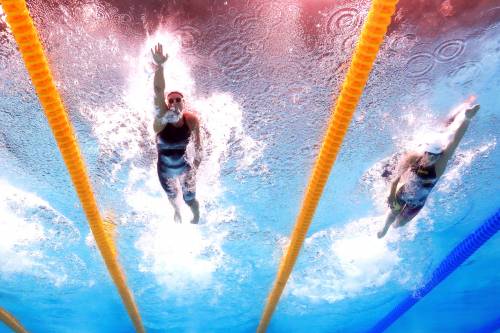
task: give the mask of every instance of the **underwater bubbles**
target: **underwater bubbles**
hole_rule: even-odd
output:
[[[2,71],[6,69],[7,67],[7,62],[8,64],[7,60],[8,60],[6,56],[2,55],[1,51],[0,53],[0,71]]]
[[[250,40],[249,43],[256,43],[263,44],[262,42],[263,36],[267,36],[269,33],[268,27],[260,21],[258,18],[251,16],[240,14],[235,17],[232,22],[232,28],[238,33],[242,35],[250,35],[255,37],[260,36],[260,37]]]
[[[87,22],[91,25],[99,26],[103,24],[107,25],[112,18],[110,9],[104,5],[100,3],[94,3],[90,3],[84,4],[82,6],[75,8],[76,16],[80,18],[83,22]]]
[[[246,73],[246,70],[250,63],[251,57],[246,51],[247,47],[244,42],[237,37],[232,36],[219,42],[215,47],[211,54],[211,56],[218,64],[226,75],[232,78],[237,78],[243,80]]]
[[[481,21],[484,22],[487,30],[493,30],[498,27],[499,24],[500,26],[500,5],[499,7],[495,7],[482,12],[480,18]]]
[[[392,39],[391,36],[386,37],[388,41],[389,47],[390,50],[396,52],[400,52],[410,48],[414,46],[417,40],[417,38],[415,34],[407,34],[400,36],[396,36]]]
[[[66,282],[69,277],[72,281],[76,279],[74,267],[65,258],[57,255],[62,250],[67,257],[73,254],[68,249],[80,239],[80,233],[71,220],[68,219],[35,193],[22,190],[1,179],[0,180],[0,238],[0,275],[21,274],[31,275],[58,286]]]
[[[411,85],[409,85],[407,90],[409,94],[420,97],[426,95],[432,91],[432,83],[430,79],[420,78],[422,79],[418,79]]]
[[[266,2],[261,5],[257,7],[257,11],[258,15],[257,16],[265,18],[271,25],[275,25],[280,23],[283,17],[283,13],[279,3],[275,2]]]
[[[344,39],[342,43],[341,49],[344,54],[351,54],[353,51],[356,45],[357,41],[357,36],[349,36]]]
[[[202,32],[197,27],[190,25],[185,25],[176,30],[176,34],[180,35],[181,39],[181,45],[184,52],[189,53],[194,53],[196,47],[200,40],[202,36]]]
[[[308,257],[309,264],[302,270],[294,270],[290,291],[295,296],[315,301],[324,301],[331,303],[361,295],[365,296],[374,292],[400,273],[398,266],[402,259],[392,243],[398,240],[398,236],[394,234],[389,235],[385,240],[381,241],[374,236],[378,227],[383,221],[383,216],[363,218],[351,222],[341,228],[332,228],[314,233],[306,239],[302,256]]]

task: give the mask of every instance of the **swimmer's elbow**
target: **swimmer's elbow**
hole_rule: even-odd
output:
[[[155,134],[158,134],[163,128],[162,124],[156,120],[155,121],[153,124],[153,128],[155,132]]]

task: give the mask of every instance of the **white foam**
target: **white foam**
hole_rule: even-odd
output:
[[[134,220],[144,225],[134,246],[140,251],[142,258],[139,269],[144,272],[153,273],[157,281],[169,294],[185,292],[185,289],[195,287],[199,290],[212,282],[212,274],[223,265],[225,255],[221,248],[226,232],[217,228],[218,224],[236,219],[234,207],[214,207],[208,212],[202,210],[202,225],[189,225],[191,215],[186,205],[181,205],[182,209],[183,224],[174,224],[173,219],[174,211],[159,184],[155,170],[146,170],[138,168],[133,168],[129,180],[129,187],[125,192],[125,197],[133,212],[122,219],[128,221]]]
[[[188,224],[177,224],[169,223],[165,220],[157,219],[149,223],[146,231],[142,233],[135,245],[142,253],[143,257],[140,267],[141,271],[154,273],[158,282],[171,292],[183,292],[189,288],[206,288],[212,284],[212,274],[223,265],[223,252],[221,248],[221,243],[225,235],[224,233],[208,234],[210,229]]]
[[[376,232],[382,227],[384,216],[373,218],[364,218],[350,223],[341,229],[333,228],[318,232],[306,239],[303,257],[309,257],[307,267],[304,271],[299,271],[294,273],[287,289],[288,292],[295,296],[307,298],[313,301],[321,301],[334,302],[364,293],[375,292],[376,288],[382,286],[392,277],[401,259],[398,255],[398,250],[391,248],[390,244],[399,241],[400,236],[395,233],[387,235],[385,239],[379,240],[376,236]]]
[[[10,32],[10,27],[7,22],[6,20],[6,16],[5,14],[2,6],[0,2],[0,22],[2,22],[6,24],[7,24],[9,30]]]
[[[50,249],[59,249],[78,238],[78,232],[70,221],[56,211],[45,201],[35,194],[24,191],[11,185],[4,180],[0,180],[0,273],[5,274],[28,274],[47,279],[57,286],[63,284],[68,277],[62,264],[49,253]]]
[[[496,145],[496,139],[494,136],[490,142],[483,143],[474,148],[462,150],[458,149],[453,160],[455,162],[449,164],[447,170],[440,181],[438,183],[436,187],[437,192],[450,193],[454,187],[461,184],[462,180],[462,176],[465,171],[477,157],[485,154],[494,149]]]

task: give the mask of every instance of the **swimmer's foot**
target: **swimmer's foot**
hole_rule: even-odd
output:
[[[192,224],[198,224],[200,215],[199,212],[199,204],[197,200],[196,199],[189,205],[191,209],[193,214],[193,218],[191,221]]]
[[[182,220],[180,212],[177,209],[174,214],[174,222],[176,223],[180,223],[178,224],[182,223]]]
[[[383,227],[385,228],[377,233],[377,237],[380,239],[384,237],[386,235],[388,228]]]

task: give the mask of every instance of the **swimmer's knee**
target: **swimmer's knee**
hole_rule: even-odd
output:
[[[405,217],[400,215],[396,220],[393,226],[396,228],[404,227],[407,223],[411,221],[411,218]]]
[[[175,187],[169,186],[165,186],[164,189],[166,194],[170,201],[171,200],[175,200],[177,196],[177,189],[176,191]]]
[[[194,199],[187,201],[185,199],[185,203],[190,207],[196,206],[198,203],[196,199]]]
[[[403,226],[404,226],[410,222],[413,218],[413,217],[411,218],[403,219],[400,223],[401,228]]]
[[[185,203],[189,206],[191,206],[197,202],[196,200],[196,196],[194,192],[191,192],[183,194],[183,198]]]

